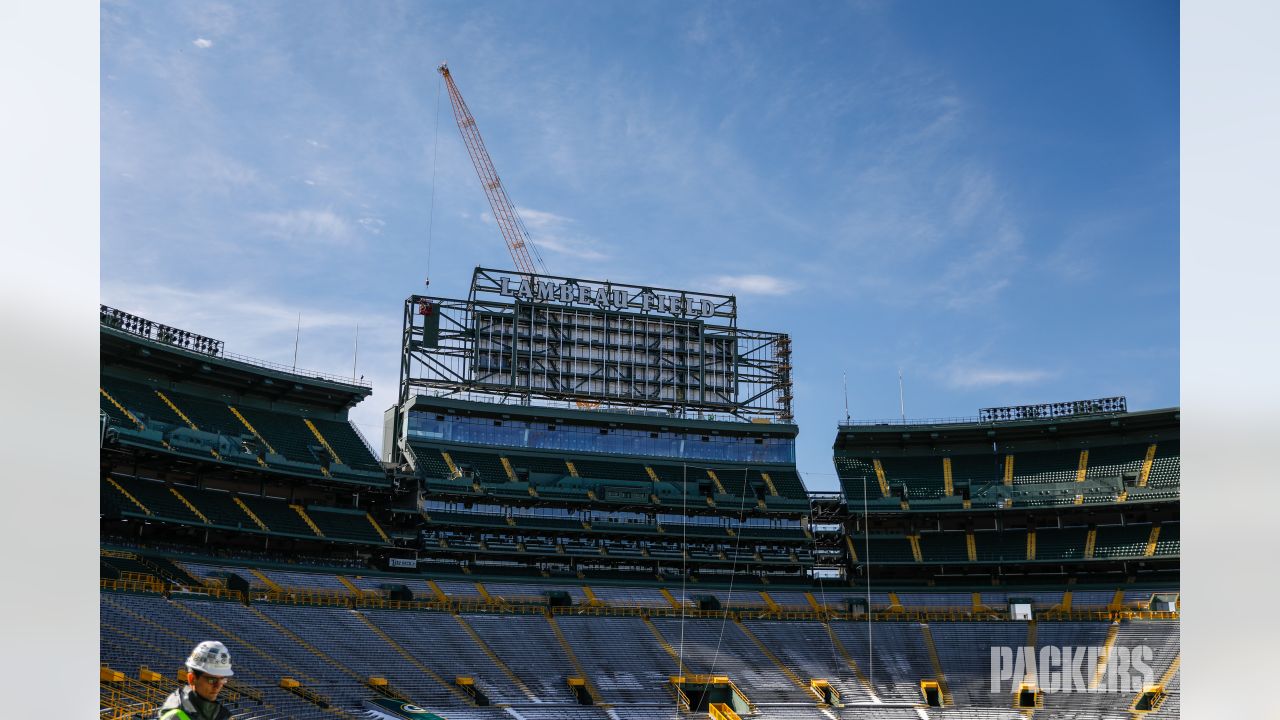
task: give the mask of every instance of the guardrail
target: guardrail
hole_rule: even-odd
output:
[[[703,610],[691,608],[594,605],[550,606],[538,603],[490,602],[467,600],[396,600],[370,595],[358,596],[338,591],[287,588],[281,591],[254,590],[249,593],[249,601],[302,606],[362,608],[414,611],[489,614],[554,615],[578,615],[618,617],[820,621],[863,621],[868,619],[868,613],[832,609],[818,610],[813,609],[733,607],[717,610]],[[934,621],[1008,621],[1008,613],[1000,610],[956,607],[938,608],[872,609],[869,619],[877,621],[929,622]],[[1054,609],[1035,612],[1036,621],[1113,621],[1123,619],[1161,620],[1179,620],[1180,613],[1130,608],[1062,611]],[[179,587],[166,591],[152,584],[102,578],[100,587],[105,590],[174,593],[190,593],[194,591]],[[203,588],[193,592],[241,601],[241,593],[218,588]]]

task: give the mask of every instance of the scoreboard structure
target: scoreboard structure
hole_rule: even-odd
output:
[[[534,398],[588,407],[656,408],[684,417],[691,413],[791,420],[791,349],[788,335],[738,328],[735,296],[479,268],[475,269],[466,300],[414,295],[405,302],[401,361],[400,408],[418,393],[529,405]]]

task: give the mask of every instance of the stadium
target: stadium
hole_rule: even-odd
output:
[[[350,378],[300,371],[229,353],[223,341],[105,306],[101,308],[101,718],[152,718],[161,700],[182,682],[183,661],[196,642],[215,637],[232,649],[236,674],[221,697],[239,718],[550,719],[1118,718],[1178,716],[1179,409],[1128,410],[1124,397],[981,409],[977,416],[939,421],[850,422],[828,429],[841,493],[809,492],[795,465],[789,337],[738,328],[735,299],[676,291],[679,302],[658,302],[664,291],[566,278],[542,280],[478,267],[466,300],[412,295],[405,302],[399,402],[386,413],[381,458],[348,417],[372,388]]]
[[[139,307],[114,301],[99,308],[100,719],[158,718],[201,679],[231,717],[247,720],[638,720],[710,718],[714,720],[1043,720],[1177,718],[1180,706],[1180,407],[1130,407],[1128,397],[1040,398],[1037,404],[988,403],[964,417],[908,419],[903,404],[898,420],[857,419],[845,408],[844,422],[801,427],[794,406],[801,375],[791,343],[809,306],[791,306],[787,326],[759,329],[725,278],[752,283],[759,296],[801,286],[777,275],[710,276],[705,290],[553,274],[538,253],[565,238],[535,242],[504,186],[446,63],[437,67],[468,155],[514,264],[510,269],[476,266],[465,288],[431,294],[429,228],[426,290],[403,297],[398,334],[398,378],[373,444],[355,419],[380,401],[361,375],[298,369],[299,312],[291,366],[232,352],[241,339],[151,313],[172,286]],[[918,308],[978,308],[1009,282],[986,271],[1018,262],[1019,233],[981,171],[966,173],[946,223],[974,234],[972,255],[947,264],[940,284],[881,326],[894,328]],[[309,254],[306,294],[353,283],[330,271],[323,249],[358,248],[354,232],[380,233],[384,222],[364,205],[352,224],[330,211],[236,212],[291,249],[257,256],[211,242],[232,272],[286,273]],[[845,308],[837,298],[813,324],[826,338],[845,337]],[[257,190],[254,172],[201,156],[216,177]],[[801,431],[823,439],[823,473],[797,460]],[[1002,325],[1006,344],[1059,341],[1046,311],[1043,336]],[[952,340],[966,350],[985,330],[978,310]],[[745,267],[752,262],[728,229],[714,233]],[[308,188],[333,178],[322,169],[297,175]],[[863,266],[832,260],[842,285]],[[235,288],[211,303],[215,317],[239,295]],[[878,276],[864,286],[876,293],[903,280]],[[911,225],[904,234],[928,244],[932,229]],[[449,245],[454,254],[474,261],[466,237]],[[1084,244],[1051,255],[1069,266]],[[955,99],[947,95],[936,128],[945,126]],[[823,261],[806,258],[798,273],[819,273]],[[428,222],[435,222],[435,148]],[[216,44],[202,35],[191,44],[203,53]],[[1115,388],[1117,380],[1088,378],[1089,386]]]

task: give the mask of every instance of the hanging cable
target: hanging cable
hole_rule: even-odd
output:
[[[864,562],[866,585],[866,606],[865,611],[867,619],[868,651],[868,666],[869,686],[874,690],[874,666],[872,629],[871,584],[871,569],[869,548],[870,534],[867,493],[867,477],[864,471],[863,476],[863,515],[865,544],[864,545]]]
[[[833,674],[838,676],[841,671],[841,665],[835,643],[834,630],[830,623],[823,577],[819,574],[815,573],[818,582],[821,611],[819,615],[826,628],[833,661]],[[811,500],[810,525],[810,532],[813,544],[814,562],[816,563],[818,555],[818,547],[817,532],[812,525],[813,514]]]
[[[749,468],[744,467],[743,485],[740,494],[740,506],[738,512],[739,525],[735,540],[733,561],[732,562],[728,593],[723,611],[719,635],[709,674],[714,675],[729,613],[728,608],[731,604],[736,573],[736,567],[742,535],[745,505]]]
[[[438,76],[437,95],[437,101],[435,117],[435,127],[433,135],[433,156],[431,190],[429,217],[425,285],[429,286],[430,282],[434,209],[434,201],[438,160],[438,135],[440,100],[442,81]]]
[[[681,490],[682,500],[681,528],[682,532],[681,553],[681,587],[680,610],[680,639],[677,660],[677,676],[683,677],[683,656],[685,621],[687,562],[687,474],[688,468],[687,464],[682,462],[683,477]],[[679,719],[679,695],[683,688],[677,687],[675,695],[675,718]]]

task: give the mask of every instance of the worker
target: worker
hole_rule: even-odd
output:
[[[229,720],[233,714],[216,701],[218,696],[233,674],[229,652],[225,645],[218,641],[203,641],[194,648],[185,664],[187,684],[178,688],[166,698],[157,715],[158,720]]]

